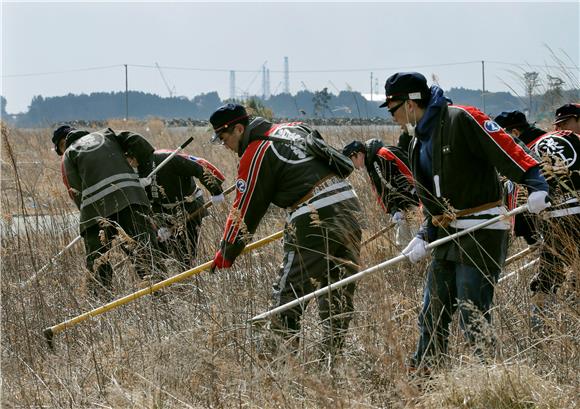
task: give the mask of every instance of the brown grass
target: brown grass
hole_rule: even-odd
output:
[[[77,228],[55,223],[44,232],[34,228],[33,217],[22,234],[5,233],[2,240],[2,407],[109,408],[227,408],[231,407],[282,408],[404,408],[570,408],[579,406],[579,319],[577,301],[571,301],[574,289],[563,290],[554,301],[555,311],[545,334],[532,333],[529,323],[530,302],[527,284],[534,271],[526,271],[497,288],[493,330],[498,339],[498,355],[485,364],[471,361],[459,328],[453,326],[449,365],[427,383],[408,377],[403,366],[407,356],[413,352],[417,337],[416,318],[420,307],[425,263],[417,266],[403,264],[361,279],[355,299],[356,317],[352,322],[344,354],[331,368],[316,361],[316,347],[321,335],[314,304],[307,310],[300,353],[295,356],[282,352],[272,360],[261,360],[256,352],[257,341],[263,336],[263,330],[250,328],[245,321],[269,308],[271,286],[282,258],[281,243],[275,243],[240,258],[233,269],[213,274],[206,272],[169,288],[163,298],[146,297],[57,334],[53,353],[47,349],[41,330],[99,305],[98,301],[86,295],[86,274],[82,245],[74,247],[27,288],[19,286],[77,235]],[[62,215],[75,211],[61,183],[59,158],[51,151],[50,130],[18,130],[2,128],[2,220],[9,223],[15,214],[43,214]],[[140,132],[160,148],[175,148],[191,134],[196,138],[186,151],[210,160],[227,175],[227,187],[234,181],[237,159],[233,153],[209,145],[207,129],[169,130],[153,119],[147,123],[112,123],[113,128]],[[378,206],[362,173],[355,173],[350,177],[365,207],[365,238],[384,226],[387,219]],[[198,260],[203,263],[212,257],[221,236],[227,213],[226,207],[211,210],[203,225]],[[337,147],[350,140],[378,137],[392,144],[396,136],[379,127],[323,127],[320,132]],[[118,297],[136,290],[139,284],[122,251],[114,250],[110,256],[115,269],[115,290]],[[365,247],[362,259],[366,267],[397,255],[393,230]],[[270,209],[254,238],[260,238],[283,228],[283,211]],[[508,272],[530,259],[510,265]],[[516,240],[513,252],[524,246]],[[173,264],[171,274],[181,271]]]

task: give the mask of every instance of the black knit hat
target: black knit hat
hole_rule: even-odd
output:
[[[494,118],[496,123],[507,131],[511,131],[515,128],[528,128],[529,124],[524,113],[515,110],[513,111],[506,111],[502,112]]]
[[[68,125],[63,125],[59,127],[53,132],[52,141],[55,147],[54,149],[59,156],[63,156],[64,152],[60,152],[58,145],[61,140],[65,138],[71,132],[75,130],[76,129]]]
[[[246,110],[242,105],[230,103],[220,107],[211,115],[209,120],[212,125],[214,130],[214,134],[210,142],[216,142],[219,138],[219,134],[225,130],[231,125],[236,123],[241,120],[248,118],[248,114]]]
[[[386,107],[391,100],[419,100],[427,98],[430,92],[426,79],[422,74],[415,72],[401,72],[393,75],[388,78],[385,83],[385,89],[386,101],[380,107]]]
[[[556,110],[555,115],[555,120],[553,124],[556,124],[564,121],[572,117],[576,117],[576,118],[580,117],[580,104],[574,103],[570,103],[562,106]]]
[[[342,151],[343,155],[350,158],[353,154],[361,152],[366,152],[366,150],[365,146],[362,142],[355,140],[345,146]]]

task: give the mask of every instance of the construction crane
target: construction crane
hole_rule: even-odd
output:
[[[171,88],[166,79],[161,69],[161,68],[157,62],[155,62],[155,64],[167,89],[169,93],[169,96],[170,98],[174,96],[175,94],[175,87]]]

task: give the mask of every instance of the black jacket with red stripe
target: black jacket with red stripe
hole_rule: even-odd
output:
[[[431,149],[431,179],[426,178],[419,165],[421,145],[426,143],[417,137],[412,140],[410,160],[418,193],[427,220],[419,234],[429,241],[446,236],[458,230],[453,228],[434,228],[431,221],[432,216],[439,215],[450,209],[461,210],[473,208],[502,200],[502,187],[498,172],[517,183],[531,182],[525,180],[526,172],[532,168],[539,166],[539,159],[520,141],[515,140],[485,114],[473,107],[446,105],[442,105],[437,115],[432,118],[433,126],[430,137]],[[495,270],[499,268],[505,258],[507,230],[482,229],[460,239],[435,248],[434,257]],[[469,218],[472,219],[493,217],[490,214]]]
[[[366,149],[365,160],[365,166],[380,204],[386,212],[392,215],[398,211],[403,211],[418,205],[418,200],[414,184],[412,173],[408,165],[408,158],[406,152],[398,147],[392,146],[385,146],[379,139],[370,139],[365,142]]]
[[[159,213],[161,205],[169,205],[179,203],[183,201],[188,197],[193,197],[198,189],[194,178],[197,178],[205,188],[209,191],[212,196],[218,195],[223,192],[222,185],[225,179],[221,171],[205,159],[182,153],[176,155],[157,172],[154,176],[151,185],[146,189],[154,210]],[[169,150],[156,150],[152,155],[150,163],[145,170],[140,176],[145,177],[157,166],[173,152]]]
[[[280,141],[280,138],[290,138],[303,137],[313,131],[310,127],[302,123],[273,124],[258,116],[248,125],[241,140],[238,153],[240,160],[236,182],[236,197],[226,223],[224,234],[220,247],[223,257],[231,262],[240,254],[249,238],[256,230],[259,223],[271,203],[282,208],[290,208],[306,196],[319,181],[332,173],[327,165],[307,152],[300,145],[290,142]],[[275,136],[277,140],[269,140],[269,136]]]

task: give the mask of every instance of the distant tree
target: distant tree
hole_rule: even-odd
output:
[[[6,107],[7,101],[5,97],[1,96],[0,97],[0,115],[3,120],[7,120],[5,119],[8,118],[8,115],[6,111]]]
[[[269,120],[273,120],[273,111],[265,106],[262,100],[256,97],[250,97],[245,103],[248,113],[253,116],[259,116]]]
[[[320,91],[316,91],[313,96],[312,101],[314,105],[314,112],[315,116],[321,115],[324,119],[326,111],[330,111],[329,107],[329,103],[331,99],[331,96],[328,91],[327,86]]]

